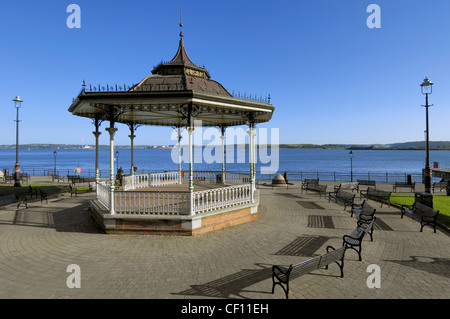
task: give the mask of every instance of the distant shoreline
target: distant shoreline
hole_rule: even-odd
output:
[[[385,144],[387,145],[379,144],[370,145],[334,144],[326,144],[322,145],[312,144],[279,144],[278,149],[336,149],[359,150],[415,150],[424,151],[425,147],[424,142],[405,142],[407,143]],[[54,150],[63,149],[82,149],[91,150],[95,149],[95,145],[60,144],[24,144],[19,145],[19,149],[50,149]],[[445,151],[450,150],[450,142],[430,142],[430,150],[441,150]],[[173,149],[174,145],[135,145],[133,149]],[[0,145],[0,150],[3,149],[7,150],[16,148],[15,144],[13,145]],[[130,145],[116,145],[116,149],[130,149]],[[258,145],[259,148],[266,148],[270,149],[272,145]],[[99,149],[109,149],[109,145],[99,145]],[[248,148],[248,144],[243,147]],[[221,147],[220,145],[216,145],[214,146]],[[207,145],[203,145],[204,148]]]

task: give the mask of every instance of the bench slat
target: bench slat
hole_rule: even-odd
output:
[[[335,249],[331,246],[327,246],[327,253],[307,260],[291,266],[287,268],[280,266],[273,266],[272,269],[272,294],[274,293],[274,289],[277,284],[283,289],[285,293],[286,299],[289,299],[289,285],[290,279],[296,277],[304,275],[324,266],[325,266],[327,270],[329,264],[336,262],[340,268],[341,274],[341,279],[343,276],[343,272],[345,247],[340,247],[339,249]],[[328,250],[333,249],[330,251]]]
[[[423,226],[430,225],[434,228],[434,233],[436,233],[437,215],[439,214],[439,210],[436,210],[421,203],[416,201],[412,206],[402,205],[401,212],[401,219],[405,213],[412,217],[414,219],[420,222],[421,226],[420,232],[424,231],[423,230]]]

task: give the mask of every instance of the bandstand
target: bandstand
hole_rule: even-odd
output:
[[[219,83],[212,80],[206,68],[195,65],[187,56],[181,31],[178,49],[173,59],[168,62],[162,62],[153,69],[150,75],[132,87],[122,86],[87,86],[83,81],[83,88],[68,110],[74,115],[92,119],[95,127],[96,154],[95,158],[96,182],[96,199],[92,201],[91,213],[99,225],[108,233],[166,234],[185,235],[197,234],[247,222],[258,219],[259,192],[255,186],[256,135],[255,124],[270,121],[275,108],[270,102],[270,98],[252,98],[245,96],[231,94]],[[169,126],[178,129],[178,171],[144,174],[135,174],[133,168],[133,141],[137,127],[141,125]],[[216,127],[221,131],[222,149],[222,171],[212,172],[193,171],[193,148],[192,137],[196,121],[201,121],[202,126]],[[249,147],[249,174],[242,174],[226,172],[224,150],[225,130],[228,126],[248,125]],[[131,160],[130,175],[124,177],[120,188],[116,184],[114,161],[114,135],[117,130],[116,123],[126,124],[130,131]],[[103,121],[108,121],[110,126],[105,129],[109,134],[110,146],[110,175],[108,181],[100,181],[98,171],[98,142],[100,134],[99,128]],[[180,152],[180,130],[186,128],[189,141],[189,171],[182,175]]]

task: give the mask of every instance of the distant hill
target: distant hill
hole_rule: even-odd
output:
[[[416,141],[412,142],[405,142],[401,143],[383,144],[361,145],[352,145],[347,148],[351,149],[357,149],[361,150],[368,149],[393,150],[425,150],[425,141]],[[450,150],[450,141],[430,141],[429,146],[431,150]]]
[[[425,150],[425,141],[415,141],[413,142],[409,142],[386,144],[280,144],[278,148],[282,149],[330,149],[371,150]],[[22,144],[18,147],[28,149],[77,149],[86,148],[95,149],[95,145],[59,144]],[[450,150],[450,141],[430,141],[430,150]],[[134,149],[143,149],[158,148],[171,149],[170,145],[165,146],[147,145],[134,145]],[[9,145],[0,145],[0,149],[15,149],[15,144],[11,144]],[[116,148],[123,149],[130,148],[130,145],[116,145]],[[109,148],[109,145],[99,145],[99,148]],[[269,148],[272,146],[268,145],[266,146]],[[261,147],[266,145],[260,145]]]

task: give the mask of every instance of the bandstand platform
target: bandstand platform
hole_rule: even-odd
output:
[[[259,191],[255,192],[252,197],[251,186],[248,182],[249,178],[247,174],[227,173],[226,176],[230,179],[230,183],[224,183],[216,178],[223,172],[194,172],[195,178],[193,191],[190,190],[186,179],[178,178],[178,172],[135,175],[124,177],[124,186],[111,192],[107,182],[100,182],[97,187],[97,199],[93,201],[91,210],[94,220],[109,234],[130,234],[194,235],[256,220],[258,215]],[[114,198],[114,214],[110,214],[111,194]],[[166,176],[164,179],[156,177]]]
[[[108,233],[165,234],[192,235],[243,223],[257,219],[259,193],[255,185],[256,139],[256,124],[269,122],[275,109],[270,102],[270,94],[267,98],[230,93],[218,82],[213,80],[206,69],[194,64],[187,55],[181,30],[178,49],[173,59],[168,62],[162,62],[155,67],[150,75],[130,87],[125,85],[87,86],[83,80],[82,90],[68,109],[73,115],[93,120],[96,151],[95,160],[97,197],[92,203],[91,211],[95,220]],[[133,160],[133,142],[136,130],[140,125],[147,125],[171,127],[178,131],[178,171],[136,175]],[[194,171],[193,148],[193,132],[198,126],[215,127],[220,131],[222,170],[216,172]],[[227,127],[248,125],[249,174],[239,174],[226,171],[225,158],[225,145]],[[117,123],[127,125],[130,131],[131,156],[130,175],[123,178],[122,183],[116,184],[114,161],[114,136],[118,129]],[[98,172],[99,127],[103,121],[108,121],[110,126],[105,129],[109,134],[110,154],[110,178],[104,182],[100,180]],[[189,170],[185,173],[181,171],[181,148],[180,144],[182,127],[188,135]]]

